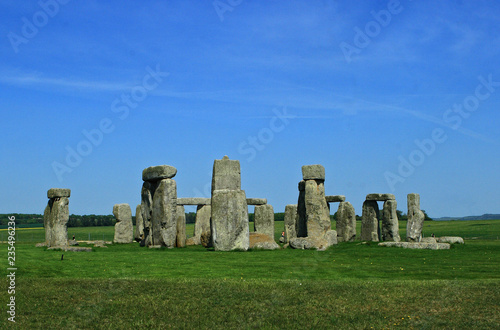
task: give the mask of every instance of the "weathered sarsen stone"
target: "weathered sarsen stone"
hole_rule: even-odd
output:
[[[133,239],[133,228],[131,208],[130,208],[129,204],[124,203],[122,204],[115,204],[113,207],[113,215],[115,216],[116,220],[114,238],[113,243],[132,243]]]
[[[157,183],[146,182],[143,183],[141,194],[141,211],[144,227],[143,231],[144,233],[143,237],[140,243],[141,246],[148,246],[152,245],[152,228],[151,223],[153,208],[153,195],[157,187]]]
[[[164,179],[169,179],[173,178],[176,174],[178,170],[174,167],[167,165],[158,165],[160,166],[155,166],[149,167],[143,170],[142,177],[143,181],[156,181]]]
[[[222,160],[214,160],[212,184],[211,209],[211,235],[213,245],[216,251],[242,250],[246,251],[249,247],[249,230],[248,207],[245,193],[241,188],[240,165],[239,161],[235,160],[231,160],[225,155]]]
[[[50,247],[64,248],[68,246],[67,225],[69,218],[69,203],[70,189],[51,188],[47,194],[49,200],[44,212],[45,242],[45,246]]]
[[[136,208],[136,226],[134,239],[138,242],[139,242],[143,239],[144,235],[144,224],[142,216],[141,206],[139,203]]]
[[[265,234],[274,239],[274,214],[273,207],[268,204],[264,205],[259,205],[255,206],[254,219],[254,226],[255,232]]]
[[[386,194],[372,193],[374,194],[369,194],[366,196],[366,200],[379,201],[395,200],[395,196],[392,194]]]
[[[267,199],[263,198],[247,198],[247,205],[263,205],[267,204]]]
[[[354,241],[356,236],[356,216],[354,208],[350,202],[340,202],[337,212],[336,227],[338,240],[342,242]]]
[[[245,252],[249,247],[249,234],[248,213],[245,192],[242,190],[225,190],[214,190],[212,196],[211,212],[212,238],[213,245],[216,251],[244,250]]]
[[[222,190],[226,189],[231,190],[241,190],[241,183],[240,164],[238,160],[230,160],[228,156],[224,156],[223,159],[214,161],[212,183],[212,191],[217,190]]]
[[[47,196],[49,199],[54,198],[66,197],[69,198],[71,194],[71,190],[70,189],[56,188],[52,188],[47,191]]]
[[[325,235],[327,231],[331,229],[331,224],[329,210],[325,198],[323,181],[318,180],[307,180],[305,186],[305,203],[306,215],[307,237],[312,237],[319,238]]]
[[[176,247],[185,247],[186,245],[186,219],[184,206],[180,205],[178,205],[176,209],[176,224],[177,228],[176,241]]]
[[[205,247],[211,246],[211,230],[210,226],[211,210],[211,205],[198,205],[197,209],[196,216],[194,231],[194,236],[190,238],[186,241],[186,245],[202,245]]]
[[[325,170],[323,166],[318,164],[316,165],[306,165],[302,166],[302,170],[303,180],[325,180]]]
[[[153,196],[153,206],[151,222],[151,245],[156,245],[165,246],[171,248],[175,246],[176,242],[177,226],[176,215],[177,203],[176,199],[177,197],[176,182],[171,179],[164,179],[159,182]]]
[[[280,249],[280,246],[275,242],[273,238],[268,235],[262,233],[254,232],[249,234],[249,248],[256,249],[269,250],[273,250]]]
[[[202,198],[195,197],[191,198],[177,198],[177,205],[210,205],[211,201],[211,199],[209,198]]]
[[[386,200],[383,205],[382,229],[381,231],[382,241],[392,241],[399,242],[400,240],[399,230],[399,226],[397,214],[397,204],[396,200]]]
[[[291,239],[297,237],[296,230],[296,225],[298,218],[297,208],[297,204],[289,204],[291,205],[286,205],[285,209],[284,218],[284,230],[285,234],[284,241],[285,243],[289,243]]]
[[[290,246],[294,248],[315,248],[319,250],[324,250],[330,246],[337,243],[337,231],[331,230],[330,211],[325,196],[325,191],[324,184],[325,174],[324,167],[320,165],[306,165],[302,167],[303,180],[299,184],[299,197],[297,205],[297,210],[298,218],[296,222],[296,238],[290,239]]]
[[[415,193],[411,193],[407,195],[408,214],[407,212],[408,219],[407,224],[407,232],[406,236],[408,242],[419,242],[421,239],[422,235],[421,235],[425,217],[423,212],[420,209],[420,195]]]
[[[372,200],[366,200],[363,204],[362,215],[361,238],[362,241],[372,241],[379,242],[379,208],[377,202]]]
[[[328,203],[341,202],[345,202],[346,198],[344,195],[328,195],[330,196],[325,196],[326,202]]]

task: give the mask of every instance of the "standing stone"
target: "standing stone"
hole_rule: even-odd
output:
[[[214,190],[212,195],[211,212],[212,239],[213,245],[216,251],[244,250],[245,252],[249,247],[249,232],[248,213],[245,192],[242,190],[226,190]]]
[[[176,239],[176,247],[185,247],[186,245],[186,219],[184,206],[180,205],[178,205],[176,209],[176,226],[177,230]]]
[[[249,230],[248,207],[245,193],[241,188],[240,164],[238,160],[231,160],[225,155],[222,160],[214,160],[212,183],[211,210],[211,232],[212,244],[216,251],[244,250],[245,252],[249,247]]]
[[[299,198],[297,206],[298,219],[296,227],[297,238],[290,238],[290,245],[294,248],[315,248],[319,250],[324,250],[333,244],[337,244],[337,235],[336,231],[331,229],[330,211],[325,196],[325,191],[324,184],[325,174],[324,167],[320,165],[307,165],[302,167],[303,180],[299,184]]]
[[[70,189],[65,189],[53,188],[48,190],[47,195],[49,200],[44,212],[44,223],[46,238],[46,247],[68,247],[67,228],[67,224],[69,220],[69,206]]]
[[[336,227],[338,240],[342,242],[354,241],[356,236],[356,217],[355,210],[350,202],[340,202],[337,212]]]
[[[377,202],[369,200],[365,200],[363,204],[362,215],[361,240],[364,241],[370,241],[379,242],[379,225],[378,221],[379,217],[379,208]]]
[[[397,204],[396,200],[386,200],[383,205],[383,211],[382,224],[381,235],[383,241],[390,241],[399,242],[400,240],[399,230],[399,226],[397,214]]]
[[[415,193],[411,193],[407,195],[408,216],[407,227],[407,232],[406,236],[408,242],[420,242],[422,236],[421,234],[425,218],[424,214],[420,209],[420,195]]]
[[[114,238],[113,243],[132,243],[133,239],[133,228],[131,208],[130,208],[129,204],[123,203],[125,204],[115,204],[113,208],[113,215],[115,216],[116,220]]]
[[[286,205],[285,209],[284,220],[285,243],[289,243],[289,241],[293,238],[297,237],[296,230],[296,225],[298,218],[297,208],[297,204],[289,204],[291,205]]]
[[[269,236],[274,241],[274,214],[273,207],[268,204],[265,205],[259,205],[255,206],[254,219],[254,226],[255,232],[265,234]]]
[[[151,245],[164,246],[170,248],[174,247],[176,243],[177,225],[176,215],[177,203],[176,199],[177,197],[176,182],[171,179],[164,179],[159,182],[153,196],[153,206],[151,224]]]
[[[151,223],[153,207],[153,195],[156,189],[157,185],[156,183],[144,182],[141,192],[141,210],[142,218],[144,226],[143,230],[144,234],[140,244],[142,246],[148,246],[152,245],[152,238]]]
[[[305,207],[306,215],[307,237],[319,238],[324,236],[327,231],[331,230],[331,223],[328,205],[325,199],[325,194],[324,183],[320,180],[307,180],[305,184]]]
[[[142,216],[141,206],[139,203],[136,208],[136,222],[135,235],[134,239],[138,242],[139,242],[143,239],[144,233],[144,224]]]
[[[186,245],[202,245],[205,247],[210,247],[211,243],[211,234],[210,223],[211,211],[211,207],[208,203],[208,205],[197,205],[196,217],[193,236],[186,240]]]
[[[212,181],[212,192],[215,190],[241,190],[241,183],[240,164],[238,160],[230,160],[228,156],[224,156],[223,159],[214,161]]]
[[[296,231],[296,237],[307,237],[306,213],[305,196],[305,180],[301,180],[298,185],[299,194],[297,206],[297,211],[296,228],[295,233]]]

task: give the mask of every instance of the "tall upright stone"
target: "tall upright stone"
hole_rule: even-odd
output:
[[[423,235],[421,235],[425,217],[423,212],[420,209],[420,195],[415,193],[411,193],[407,195],[407,202],[408,210],[407,217],[408,215],[407,228],[407,232],[406,237],[408,242],[420,242]]]
[[[47,247],[68,247],[67,224],[69,220],[69,198],[71,193],[70,189],[53,188],[48,190],[47,195],[49,200],[44,212],[45,242]]]
[[[264,234],[269,236],[274,241],[274,214],[273,207],[268,204],[264,205],[256,205],[254,215],[254,226],[255,232]]]
[[[325,190],[324,186],[325,172],[323,165],[306,165],[302,167],[303,180],[299,184],[299,198],[297,207],[298,219],[296,228],[297,238],[290,240],[290,245],[295,248],[307,248],[310,246],[322,250],[333,244],[337,244],[337,233],[331,227],[329,208],[325,198]],[[304,237],[304,239],[298,239]]]
[[[285,243],[289,243],[292,238],[296,238],[297,237],[296,230],[296,225],[298,220],[297,205],[298,204],[289,204],[291,205],[286,205],[285,209],[284,218],[284,229],[285,235],[284,240]]]
[[[186,245],[202,245],[205,247],[211,247],[211,231],[210,227],[211,209],[211,205],[207,204],[202,205],[198,205],[197,207],[195,224],[194,229],[193,236],[186,240]]]
[[[136,225],[134,239],[138,242],[139,242],[143,239],[144,233],[144,224],[143,220],[142,215],[141,205],[139,203],[136,208]]]
[[[174,167],[166,165],[161,165],[147,168],[143,170],[142,177],[144,182],[141,193],[141,209],[144,225],[144,237],[140,245],[173,247],[176,245],[177,223],[176,215],[177,203],[177,197],[176,182],[172,179],[175,175],[177,171]]]
[[[126,244],[127,243],[132,243],[133,239],[133,228],[131,208],[130,208],[129,204],[124,203],[122,204],[115,204],[113,207],[113,214],[116,220],[114,238],[113,242]]]
[[[297,215],[295,233],[296,231],[296,237],[307,237],[306,211],[305,198],[305,180],[301,180],[298,185],[299,195],[297,205]]]
[[[225,155],[223,159],[214,161],[212,182],[211,211],[211,233],[213,245],[216,251],[245,250],[249,249],[249,233],[248,210],[245,192],[241,188],[240,165],[239,160],[231,160]]]
[[[153,198],[153,207],[151,223],[151,234],[152,245],[163,246],[170,248],[175,247],[177,232],[177,224],[176,213],[177,205],[176,198],[177,194],[175,181],[171,179],[162,179],[159,183],[155,191]]]
[[[362,241],[370,241],[379,242],[379,209],[377,201],[371,200],[366,200],[363,204],[362,215],[361,238]]]
[[[343,242],[354,241],[356,236],[356,217],[355,210],[351,203],[342,201],[340,203],[337,211],[336,228],[338,240]]]
[[[398,217],[397,216],[397,204],[396,200],[386,200],[383,205],[383,211],[382,224],[381,235],[383,241],[391,241],[398,242],[400,241]]]
[[[195,232],[195,236],[199,237],[200,242],[202,246],[207,247],[212,247],[211,226],[211,205],[200,205],[197,209],[196,217]]]
[[[183,205],[177,205],[176,214],[176,226],[177,230],[176,237],[176,247],[185,247],[186,245],[186,221],[185,210]]]

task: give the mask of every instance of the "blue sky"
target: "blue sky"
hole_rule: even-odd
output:
[[[179,197],[208,197],[213,161],[226,155],[241,162],[242,186],[248,197],[267,198],[277,212],[283,212],[286,204],[296,204],[302,164],[322,164],[326,170],[325,188],[328,195],[344,194],[359,214],[366,193],[395,193],[400,209],[406,212],[406,194],[415,192],[421,194],[421,207],[432,217],[500,213],[500,129],[500,69],[500,4],[495,1],[238,1],[90,1],[45,0],[39,1],[0,1],[0,89],[2,177],[0,213],[42,213],[47,202],[46,191],[52,187],[71,188],[70,214],[110,214],[115,203],[129,203],[134,210],[140,199],[142,169],[153,165],[168,164],[178,168],[176,179]]]

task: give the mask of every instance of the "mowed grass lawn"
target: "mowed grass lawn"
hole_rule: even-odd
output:
[[[323,252],[286,249],[275,251],[217,252],[196,246],[179,249],[142,249],[137,243],[96,248],[91,252],[70,252],[52,251],[34,247],[34,243],[21,243],[34,235],[27,229],[19,230],[16,251],[16,325],[20,328],[230,328],[322,328],[418,328],[422,329],[445,328],[500,328],[500,239],[500,220],[486,221],[425,222],[424,235],[457,235],[466,238],[466,244],[440,251],[412,250],[379,247],[375,243],[363,244],[359,242],[341,243]],[[113,227],[70,228],[67,233],[85,241],[90,233],[97,236],[112,236]],[[2,306],[6,306],[9,296],[6,288],[0,292]],[[3,308],[0,325],[11,325]],[[276,222],[276,239],[280,236],[284,224]],[[2,244],[5,255],[4,270],[7,262],[6,245]],[[402,238],[406,223],[401,222]],[[192,226],[188,226],[188,234],[192,234]]]

